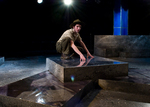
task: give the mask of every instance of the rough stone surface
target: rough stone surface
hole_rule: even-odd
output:
[[[118,61],[105,58],[95,56],[95,58],[88,60],[82,64],[81,63],[79,58],[76,58],[68,60],[62,60],[58,57],[54,59],[55,58],[47,58],[46,61],[46,69],[48,70],[54,75],[62,82],[78,81],[87,80],[95,80],[99,78],[103,78],[108,79],[121,76],[127,76],[128,74],[128,63],[124,62],[120,62]]]
[[[0,87],[0,95],[7,96],[20,99],[22,100],[26,100],[31,102],[54,106],[61,107],[77,93],[88,84],[91,82],[86,80],[87,81],[70,82],[64,83],[60,82],[57,78],[48,71],[43,71],[45,72],[40,73],[22,80],[6,85],[7,86]],[[27,107],[29,107],[28,105]]]
[[[150,103],[147,103],[141,102],[142,100],[147,98],[150,96],[143,96],[131,94],[126,93],[118,92],[103,90],[99,91],[100,90],[94,90],[86,96],[80,103],[75,106],[76,107],[146,107],[150,106]],[[138,101],[133,101],[136,99]]]
[[[95,88],[91,89],[91,91],[83,95],[85,96],[81,99],[81,101],[74,107],[141,107],[150,106],[149,88],[150,86],[148,85],[141,84],[128,82],[115,81],[111,80],[104,80],[100,79],[99,78],[98,83],[100,87]]]
[[[46,57],[52,57],[57,59],[59,56],[47,56],[41,57],[13,58],[6,59],[5,63],[0,66],[0,107],[43,107],[43,104],[57,107],[55,106],[73,107],[74,104],[77,107],[145,107],[149,106],[150,102],[150,94],[149,90],[150,78],[150,58],[115,58],[113,59],[129,63],[129,67],[128,76],[122,77],[118,77],[114,79],[110,80],[99,79],[100,85],[90,80],[73,82],[69,82],[63,83],[58,80],[53,74],[48,71],[43,72],[45,69],[45,61]],[[74,63],[65,62],[58,60],[59,64],[64,67],[82,66],[87,67],[86,66],[92,66],[92,64],[103,64],[100,62],[95,63],[91,60],[89,64],[85,63],[80,64],[80,61],[73,61]],[[112,63],[113,62],[109,62],[104,65]],[[71,65],[69,66],[68,63]],[[42,104],[35,104],[40,103]],[[117,63],[119,62],[114,62]]]
[[[6,96],[1,96],[0,94],[0,107],[53,107],[55,106],[51,106],[49,105],[50,106],[46,105],[40,104],[28,101],[14,98]]]
[[[26,57],[21,59],[19,58],[17,59],[16,57],[15,59],[11,58],[4,61],[6,62],[0,66],[0,77],[1,75],[0,82],[0,86],[6,86],[4,85],[9,84],[25,78],[29,77],[42,72],[45,71],[46,66],[45,63],[46,65],[45,59],[47,58],[39,56],[38,57],[34,56],[36,57]]]
[[[149,49],[150,43],[150,36],[148,35],[131,35],[123,36],[107,35],[95,35],[94,40],[94,54],[97,55],[104,57],[128,57],[132,58],[139,57],[150,57],[150,47]]]
[[[107,90],[115,91],[120,92],[130,93],[134,94],[143,95],[147,95],[149,96],[150,94],[150,90],[149,92],[150,88],[150,85],[148,84],[144,84],[129,82],[120,81],[110,80],[105,80],[99,79],[98,82],[99,85],[102,89]],[[147,100],[150,104],[150,97],[149,100]]]

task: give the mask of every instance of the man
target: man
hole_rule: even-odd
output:
[[[62,53],[62,54],[61,58],[64,59],[69,59],[74,53],[74,52],[80,56],[80,61],[86,61],[86,59],[82,53],[83,51],[83,49],[87,52],[87,58],[89,57],[94,58],[91,54],[82,40],[82,38],[81,38],[79,33],[84,23],[82,22],[78,19],[76,20],[74,20],[73,23],[70,24],[70,27],[71,29],[65,31],[57,42],[56,44],[56,48],[57,52]],[[78,41],[83,48],[80,47],[78,47],[73,43],[76,41]]]

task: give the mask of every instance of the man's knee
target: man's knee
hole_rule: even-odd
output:
[[[72,40],[68,37],[67,37],[60,42],[56,43],[56,48],[57,52],[62,53],[69,53],[70,49],[70,44],[71,46],[70,41]]]
[[[70,44],[71,39],[68,37],[66,37],[66,38],[62,40],[62,45],[66,45],[65,46],[69,44]]]
[[[62,49],[65,50],[72,45],[70,43],[71,39],[68,37],[63,40],[62,41]]]

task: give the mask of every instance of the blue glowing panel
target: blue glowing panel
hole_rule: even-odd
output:
[[[114,35],[121,35],[121,31],[120,33],[121,29],[122,28],[114,28]]]
[[[114,14],[114,35],[128,35],[128,8],[127,3],[122,0],[117,0],[115,1]]]
[[[121,35],[128,35],[128,28],[121,28]]]
[[[122,8],[122,25],[120,26],[125,27],[127,28],[128,26],[128,10],[126,10]]]
[[[120,27],[121,23],[120,13],[118,13],[114,12],[114,27]]]

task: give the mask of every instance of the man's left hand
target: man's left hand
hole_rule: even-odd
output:
[[[93,56],[89,53],[87,53],[87,59],[90,55],[91,58],[94,58],[94,56]]]

